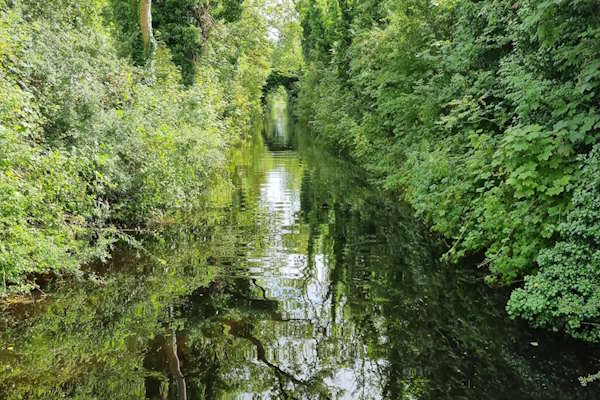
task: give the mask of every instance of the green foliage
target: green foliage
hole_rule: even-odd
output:
[[[166,0],[152,2],[152,19],[155,36],[161,41],[166,44],[172,54],[173,60],[181,69],[184,82],[188,85],[193,84],[196,71],[195,67],[204,46],[216,24],[220,21],[231,23],[240,20],[243,10],[243,1],[239,0]],[[131,4],[138,4],[139,0],[128,1],[118,0],[110,0],[111,7],[107,10],[116,24],[122,51],[126,54],[130,54],[135,61],[142,64],[145,60],[138,18],[138,9],[131,10]]]
[[[248,1],[238,20],[227,25],[216,25],[213,33],[209,39],[202,58],[197,63],[197,74],[201,76],[196,79],[212,86],[216,80],[221,91],[215,100],[222,103],[222,115],[225,121],[230,126],[228,135],[234,139],[244,135],[248,135],[249,127],[256,125],[255,119],[262,115],[261,99],[263,86],[267,77],[271,56],[271,47],[267,37],[267,25],[259,7],[260,0]]]
[[[597,148],[590,155],[583,166],[581,178],[578,182],[571,201],[571,207],[564,221],[558,227],[560,238],[553,246],[540,252],[538,262],[540,269],[537,274],[527,277],[524,288],[515,290],[508,304],[508,311],[513,315],[518,315],[530,321],[536,326],[563,329],[572,336],[585,340],[595,342],[600,340],[600,295],[600,215],[598,211],[600,207],[600,152]]]
[[[269,32],[274,42],[273,49],[271,67],[276,73],[287,75],[297,75],[303,70],[302,37],[302,28],[300,24],[298,12],[295,10],[292,0],[279,1],[267,9],[269,16],[268,20],[270,27]]]
[[[0,85],[2,96],[0,103],[0,185],[2,192],[0,199],[0,267],[2,274],[1,296],[10,292],[30,289],[32,284],[23,280],[25,275],[47,273],[59,264],[61,271],[75,272],[79,264],[93,256],[105,256],[104,249],[110,240],[101,231],[97,235],[85,227],[87,221],[97,221],[100,225],[105,216],[101,205],[89,188],[95,181],[87,182],[80,172],[92,167],[94,161],[82,158],[68,149],[48,148],[37,144],[46,140],[44,125],[51,125],[45,114],[45,104],[40,104],[38,97],[41,89],[39,85],[29,84],[27,72],[32,70],[32,63],[40,60],[40,55],[32,60],[29,51],[31,44],[29,36],[37,27],[26,30],[22,28],[25,22],[19,10],[5,8],[0,16],[0,34],[2,44],[0,48]],[[91,247],[87,244],[94,240],[99,246]]]
[[[558,227],[573,207],[573,189],[591,184],[581,171],[584,158],[599,141],[600,21],[594,0],[510,2],[457,0],[434,2],[424,0],[372,2],[332,2],[305,0],[298,5],[304,30],[303,45],[308,70],[300,82],[299,116],[313,127],[319,137],[365,164],[392,194],[407,199],[423,219],[452,243],[446,256],[453,261],[473,254],[485,254],[490,282],[509,283],[540,268],[543,255],[563,234]],[[522,306],[512,311],[528,318]],[[557,318],[556,327],[564,326]],[[545,325],[552,326],[551,317]]]
[[[169,49],[160,41],[152,59],[140,68],[119,57],[110,25],[106,23],[106,5],[104,1],[62,0],[57,2],[20,1],[2,5],[0,13],[0,167],[0,296],[33,288],[40,274],[78,273],[80,264],[99,258],[107,258],[113,243],[123,232],[162,224],[170,215],[199,206],[214,187],[225,178],[225,153],[230,145],[237,142],[252,116],[258,114],[265,67],[259,63],[269,58],[268,48],[263,48],[259,38],[252,38],[239,26],[216,25],[220,38],[206,43],[207,55],[196,62],[197,77],[189,86],[183,86],[180,71],[172,61]],[[244,12],[242,18],[249,29],[261,34],[258,14]]]

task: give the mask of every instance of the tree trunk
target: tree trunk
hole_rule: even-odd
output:
[[[205,43],[208,39],[213,23],[214,25],[214,21],[210,13],[210,2],[205,4],[196,6],[194,10],[195,12],[195,18],[199,27],[200,27],[203,41]]]
[[[153,43],[154,39],[153,36],[152,27],[151,0],[141,0],[140,5],[140,23],[145,55],[149,55],[152,50]]]

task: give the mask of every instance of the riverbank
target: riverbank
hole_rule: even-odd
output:
[[[597,211],[600,190],[599,171],[600,115],[597,108],[600,82],[599,18],[596,1],[532,1],[508,2],[460,0],[399,2],[389,1],[340,2],[332,7],[310,0],[300,4],[306,71],[299,84],[298,113],[323,144],[349,155],[368,168],[388,196],[408,201],[421,219],[450,243],[445,259],[457,263],[473,255],[485,254],[479,268],[487,271],[487,284],[515,288],[506,307],[511,317],[526,319],[532,326],[561,331],[577,339],[592,342],[600,341],[600,271],[598,257],[600,217]]]
[[[241,9],[234,20],[214,20],[214,39],[207,38],[201,45],[204,51],[184,77],[171,48],[177,43],[157,41],[152,51],[144,56],[136,52],[138,32],[136,1],[125,2],[67,0],[55,2],[1,1],[0,6],[0,183],[0,297],[40,290],[40,281],[49,276],[82,276],[81,265],[98,260],[107,260],[116,242],[132,240],[131,233],[151,231],[178,213],[197,207],[226,179],[226,152],[242,139],[250,120],[261,114],[260,97],[266,71],[259,63],[265,54],[255,49],[265,44],[259,37],[248,43],[244,29],[251,23],[259,33],[261,28],[256,11]],[[257,63],[246,63],[249,52]],[[160,7],[156,5],[154,14],[159,15]]]

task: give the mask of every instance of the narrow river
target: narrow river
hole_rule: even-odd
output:
[[[65,282],[43,302],[9,307],[2,317],[0,359],[0,398],[5,399],[360,399],[600,399],[598,386],[581,387],[578,377],[600,371],[599,350],[533,330],[508,318],[504,310],[505,291],[488,289],[473,267],[440,263],[441,247],[413,217],[410,208],[369,186],[358,168],[312,146],[308,138],[288,120],[285,106],[273,108],[263,133],[232,154],[231,169],[235,188],[216,193],[200,216],[183,216],[166,238],[157,239],[148,251],[116,251],[113,261],[91,282]]]

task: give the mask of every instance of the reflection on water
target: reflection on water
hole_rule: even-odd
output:
[[[533,331],[507,319],[503,307],[505,293],[487,290],[470,268],[440,265],[438,246],[412,218],[410,211],[396,199],[386,198],[366,183],[354,167],[319,151],[291,127],[281,103],[273,107],[264,133],[232,155],[233,193],[223,193],[206,212],[181,218],[181,223],[162,239],[147,245],[160,260],[126,251],[118,252],[100,283],[65,283],[48,300],[23,309],[5,311],[0,339],[0,399],[14,399],[483,399],[600,399],[599,385],[579,386],[577,376],[599,371],[598,350]]]

